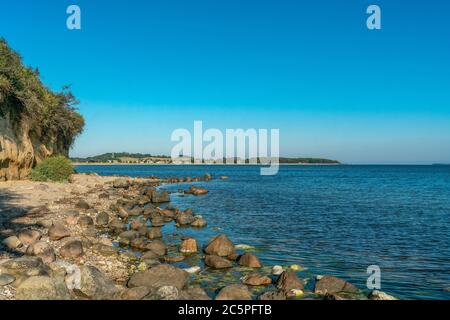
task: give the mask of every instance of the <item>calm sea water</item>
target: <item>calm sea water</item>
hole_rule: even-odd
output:
[[[223,175],[231,177],[228,181],[217,180],[199,183],[211,191],[208,195],[200,197],[172,195],[173,204],[182,208],[190,207],[207,219],[209,228],[201,231],[185,230],[185,234],[191,233],[204,244],[218,232],[225,233],[235,242],[254,246],[257,254],[266,265],[280,264],[284,265],[299,264],[305,267],[304,276],[327,274],[343,277],[363,289],[366,285],[368,265],[378,265],[381,269],[381,282],[382,290],[404,299],[450,299],[450,166],[282,166],[277,176],[260,176],[257,166],[78,166],[78,172],[95,172],[101,175],[158,176],[162,177],[201,176],[207,172],[216,177]],[[180,184],[165,186],[169,190],[175,191],[188,185]]]

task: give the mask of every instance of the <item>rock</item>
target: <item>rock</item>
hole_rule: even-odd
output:
[[[254,247],[249,245],[243,244],[237,244],[239,245],[235,245],[235,249],[240,250],[250,250],[254,249]]]
[[[190,224],[196,219],[190,214],[182,213],[178,215],[177,214],[176,220],[177,224],[181,226],[185,226]]]
[[[234,244],[230,241],[226,235],[222,234],[217,236],[212,240],[210,241],[204,251],[208,254],[213,255],[224,257],[234,253],[235,249],[234,248]]]
[[[41,238],[41,232],[31,229],[25,229],[27,230],[23,230],[20,232],[18,237],[22,244],[28,246],[35,242]]]
[[[167,248],[164,242],[163,242],[159,240],[155,240],[146,245],[146,249],[153,252],[154,253],[159,256],[164,256],[167,252]]]
[[[332,294],[344,292],[345,293],[357,293],[358,289],[348,282],[339,278],[332,276],[323,276],[320,280],[316,281],[314,292],[315,294],[319,294],[323,295],[328,294]]]
[[[164,256],[163,260],[167,263],[175,263],[183,261],[185,258],[185,256],[183,255],[171,255],[169,256]]]
[[[47,264],[54,262],[56,258],[55,252],[52,246],[46,242],[42,241],[37,241],[29,246],[27,249],[26,253],[30,255],[32,255],[41,258],[44,263]]]
[[[78,225],[81,227],[86,228],[94,225],[94,223],[93,219],[89,216],[83,216],[78,219]]]
[[[239,257],[238,264],[245,267],[256,268],[260,268],[261,266],[261,264],[258,258],[254,255],[250,253],[246,253]]]
[[[159,296],[159,300],[177,300],[179,296],[179,293],[177,288],[173,286],[163,286],[159,288],[158,288],[155,294]]]
[[[179,295],[179,300],[191,300],[189,301],[196,300],[211,300],[211,299],[202,288],[189,288],[187,289],[182,291]]]
[[[242,278],[242,283],[246,285],[255,286],[263,286],[270,285],[272,282],[271,278],[267,276],[259,274],[249,274],[251,275],[247,275]]]
[[[294,271],[299,271],[303,269],[300,265],[294,264],[290,266],[289,265],[289,269],[293,270]]]
[[[66,243],[60,248],[59,252],[62,257],[72,259],[76,259],[83,255],[84,252],[82,242],[78,240],[71,240]]]
[[[125,225],[124,224],[121,220],[117,219],[112,219],[109,224],[109,228],[110,228],[112,232],[116,233],[120,233],[121,232],[125,229]]]
[[[34,276],[27,279],[20,284],[17,289],[16,294],[16,299],[21,300],[69,300],[70,296],[69,292],[65,284],[61,279],[57,278],[51,278],[47,276]]]
[[[2,241],[2,244],[9,249],[15,250],[16,249],[23,245],[17,236],[11,236],[6,238]]]
[[[171,286],[176,287],[179,291],[184,287],[187,281],[188,277],[188,273],[181,269],[168,265],[158,265],[148,270],[140,272],[135,273],[130,279],[128,283],[129,288],[144,286],[150,288],[159,288],[165,286]]]
[[[87,210],[91,208],[89,204],[84,200],[79,200],[75,205],[76,208],[78,209]]]
[[[93,226],[89,226],[84,229],[82,234],[86,237],[89,238],[96,238],[98,233],[97,229]]]
[[[161,203],[170,202],[170,196],[168,192],[161,191],[157,191],[153,190],[151,193],[151,199],[152,203]]]
[[[130,227],[133,230],[137,230],[141,227],[146,225],[146,221],[145,221],[141,219],[135,219],[135,220],[131,222]]]
[[[182,253],[189,254],[198,252],[197,251],[197,241],[193,238],[188,238],[183,240],[180,246],[179,251]]]
[[[273,266],[272,270],[272,274],[275,275],[281,275],[284,271],[283,267],[278,265],[274,265],[276,266]]]
[[[222,289],[220,291],[216,297],[216,300],[252,300],[252,298],[251,294],[246,286],[234,284],[225,287]]]
[[[207,226],[207,223],[205,219],[201,217],[194,217],[194,219],[192,223],[191,224],[192,227],[197,228],[202,228]]]
[[[137,249],[141,250],[145,249],[147,244],[146,239],[142,237],[138,237],[138,238],[133,239],[130,244],[133,248],[137,248]]]
[[[48,229],[49,228],[53,225],[53,221],[49,219],[42,219],[37,222],[37,225],[41,226]]]
[[[233,253],[227,256],[226,258],[231,261],[236,261],[240,256],[239,254],[235,252],[236,253]]]
[[[128,210],[127,209],[123,207],[119,207],[117,210],[117,213],[119,217],[123,219],[127,219],[130,215]]]
[[[155,227],[161,227],[165,225],[165,221],[163,217],[159,216],[154,216],[156,217],[152,217],[151,222],[152,226]]]
[[[224,258],[214,255],[207,255],[205,258],[205,263],[206,265],[215,269],[219,269],[230,268],[232,267],[232,263],[228,260]]]
[[[258,298],[258,300],[286,300],[287,297],[285,292],[282,290],[271,290],[261,294]]]
[[[208,190],[204,188],[191,186],[189,190],[185,193],[191,194],[195,196],[198,196],[207,194],[209,192]]]
[[[369,294],[368,299],[373,300],[397,300],[399,299],[395,297],[384,292],[376,290],[374,290]]]
[[[303,282],[301,281],[293,271],[284,271],[280,276],[277,281],[277,288],[286,291],[284,292],[288,292],[294,289],[298,289],[303,290],[304,288]]]
[[[48,233],[50,240],[55,241],[59,240],[63,238],[71,236],[70,235],[70,233],[68,229],[63,225],[59,223],[56,223],[49,228]]]
[[[43,275],[48,275],[48,269],[44,264],[41,258],[37,257],[28,256],[24,256],[14,259],[8,260],[0,265],[0,274],[9,274],[17,278],[22,277],[27,277]]]
[[[66,211],[66,216],[65,221],[66,223],[73,226],[78,224],[78,220],[80,215],[78,211],[74,210],[72,210],[67,212]]]
[[[227,176],[222,176],[221,175],[220,180],[227,180],[230,178]]]
[[[117,179],[113,181],[113,187],[116,188],[128,189],[130,185],[130,182],[126,179],[124,179],[120,178],[122,179]]]
[[[150,289],[146,287],[137,287],[133,288],[128,288],[122,292],[121,297],[124,300],[140,300],[142,299],[150,293]]]
[[[200,272],[201,271],[201,267],[197,266],[192,267],[183,269],[185,271],[190,274],[195,274]]]
[[[119,234],[119,243],[123,244],[124,245],[128,245],[132,242],[131,241],[139,237],[139,233],[138,232],[133,230],[128,230],[130,231],[125,231]]]
[[[96,219],[96,224],[103,227],[108,225],[109,223],[109,216],[105,211],[98,213]]]
[[[113,299],[118,292],[119,291],[116,287],[113,281],[107,278],[101,271],[96,268],[92,266],[80,266],[81,276],[80,287],[76,290],[86,297],[97,300],[106,300]]]
[[[16,278],[14,276],[7,274],[0,274],[0,287],[8,285],[14,282]]]
[[[160,227],[153,227],[148,230],[146,236],[147,234],[148,239],[152,240],[162,238],[162,234],[161,229]]]
[[[101,244],[99,243],[100,244],[95,244],[92,249],[99,254],[103,256],[112,256],[117,254],[119,250],[118,248],[108,245]]]

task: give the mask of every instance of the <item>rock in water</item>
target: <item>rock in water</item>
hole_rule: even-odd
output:
[[[332,276],[323,276],[316,282],[314,290],[315,294],[319,294],[323,295],[328,294],[333,294],[342,292],[347,293],[357,293],[359,290],[348,282],[342,279]]]
[[[74,259],[78,258],[84,254],[82,242],[78,240],[73,240],[68,242],[61,247],[59,252],[62,257],[67,258]]]
[[[195,218],[194,216],[194,220],[191,224],[191,227],[198,228],[202,228],[206,226],[207,224],[206,220],[202,217],[196,216]]]
[[[159,256],[164,256],[167,252],[167,247],[164,242],[163,242],[160,240],[155,240],[145,246],[145,250],[146,249],[153,252],[154,253]]]
[[[41,238],[41,234],[39,231],[30,229],[25,229],[27,230],[23,230],[20,232],[18,237],[21,242],[22,243],[27,246],[30,245],[35,242]]]
[[[261,264],[258,258],[254,255],[250,253],[246,253],[239,257],[238,263],[239,265],[252,268],[260,268],[261,266]]]
[[[162,238],[162,234],[161,229],[160,227],[151,227],[147,232],[146,234],[148,238],[148,239],[152,240]]]
[[[188,278],[188,273],[181,269],[168,265],[158,265],[145,271],[135,273],[130,279],[127,286],[131,288],[143,286],[149,288],[159,288],[165,286],[171,286],[176,287],[179,291],[185,286]]]
[[[215,269],[219,269],[230,268],[232,267],[232,265],[231,261],[221,257],[213,255],[207,255],[205,258],[205,263],[206,265]]]
[[[223,257],[228,256],[235,252],[235,248],[233,243],[230,241],[226,235],[222,234],[217,236],[212,240],[209,243],[205,249],[205,253],[212,255],[215,255]]]
[[[397,300],[399,299],[395,297],[384,292],[376,290],[375,290],[371,292],[368,297],[371,300]]]
[[[34,276],[27,279],[18,286],[16,293],[16,299],[21,300],[69,300],[70,296],[69,292],[65,284],[61,279],[57,278],[52,278],[45,276]]]
[[[274,266],[273,266],[272,270],[272,274],[275,275],[280,275],[282,274],[284,270],[282,266],[276,265]]]
[[[151,199],[152,203],[161,203],[170,202],[170,196],[168,192],[161,191],[157,191],[153,190],[151,193]]]
[[[285,291],[288,292],[294,289],[303,290],[304,288],[303,282],[301,281],[293,271],[284,271],[280,276],[277,281],[277,288]]]
[[[222,289],[220,291],[216,297],[216,300],[252,300],[252,298],[251,294],[246,286],[234,284],[225,287]]]
[[[70,235],[70,233],[68,229],[63,225],[59,223],[57,223],[53,225],[53,226],[49,228],[48,233],[50,240],[55,241],[59,240],[63,238],[71,236]]]
[[[196,253],[197,251],[197,241],[193,238],[188,238],[183,240],[180,246],[180,249],[179,249],[181,253],[187,253],[185,254]]]
[[[262,293],[258,298],[258,300],[286,300],[287,297],[285,292],[282,290],[272,290]]]
[[[267,276],[258,274],[251,274],[243,277],[242,280],[243,284],[253,286],[263,286],[270,285],[272,282],[271,278]]]
[[[90,266],[82,266],[80,269],[81,273],[80,286],[77,290],[87,297],[91,299],[100,300],[106,300],[113,299],[118,292],[119,291],[116,287],[113,281],[107,278],[101,271],[94,267]]]

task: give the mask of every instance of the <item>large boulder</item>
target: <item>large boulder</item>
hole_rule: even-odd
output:
[[[340,293],[357,293],[359,290],[350,283],[342,279],[332,276],[324,276],[319,279],[321,280],[316,281],[314,290],[315,294],[320,294],[322,295]]]
[[[37,241],[28,247],[26,252],[28,255],[32,255],[41,258],[44,263],[48,264],[53,262],[57,259],[56,258],[55,252],[53,248],[49,243],[42,241]]]
[[[71,259],[75,259],[78,258],[83,255],[84,251],[82,242],[78,240],[71,240],[67,242],[60,248],[59,253],[62,257]]]
[[[106,277],[101,271],[96,268],[92,266],[82,266],[80,269],[81,273],[80,286],[75,290],[84,296],[91,299],[100,300],[109,300],[114,298],[118,294],[119,290],[115,285],[113,281]]]
[[[291,271],[284,271],[279,277],[277,281],[277,288],[285,291],[288,292],[292,290],[303,290],[304,288],[303,282],[298,278],[295,272]]]
[[[163,191],[159,191],[153,190],[151,193],[151,202],[154,203],[163,203],[170,202],[170,196],[168,192]]]
[[[63,280],[57,277],[53,278],[46,276],[34,276],[27,279],[20,284],[17,289],[16,294],[16,299],[21,300],[69,300],[70,296],[69,292]]]
[[[210,267],[216,269],[221,269],[230,268],[233,266],[232,265],[231,261],[221,257],[213,255],[209,255],[205,256],[205,264]]]
[[[148,270],[135,273],[130,279],[127,286],[131,288],[135,287],[139,287],[143,286],[149,288],[155,288],[155,289],[166,286],[172,286],[180,290],[186,285],[188,278],[189,274],[185,271],[179,268],[168,265],[158,265]]]
[[[253,286],[264,286],[269,285],[272,283],[272,279],[269,277],[264,275],[258,274],[250,274],[245,276],[241,279],[243,284]]]
[[[225,287],[222,289],[220,291],[216,297],[216,300],[252,300],[252,298],[251,294],[246,286],[234,284]]]
[[[26,246],[30,245],[35,242],[41,238],[41,232],[40,232],[37,230],[29,229],[25,229],[20,232],[18,237],[22,244],[26,245]]]
[[[259,268],[262,266],[259,260],[256,256],[251,253],[246,253],[241,256],[240,256],[238,260],[238,264],[245,267],[255,268]]]
[[[222,256],[220,257],[228,256],[234,253],[235,252],[235,248],[233,243],[229,239],[226,235],[222,234],[217,236],[212,240],[210,241],[204,251],[208,254],[213,255]]]
[[[70,232],[63,224],[59,223],[55,223],[49,228],[48,233],[50,240],[55,241],[65,238],[70,236]]]
[[[9,274],[15,276],[19,280],[23,280],[29,277],[33,276],[48,275],[49,270],[44,264],[41,258],[37,257],[29,256],[24,256],[14,259],[8,260],[1,264],[0,265],[0,274]]]

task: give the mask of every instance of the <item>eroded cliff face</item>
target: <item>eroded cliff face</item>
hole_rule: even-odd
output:
[[[30,130],[29,126],[25,120],[18,124],[14,124],[9,117],[9,114],[4,117],[0,117],[0,181],[25,179],[34,165],[40,162],[47,157],[56,154],[62,154],[67,155],[68,151],[59,149],[55,146],[50,144],[46,145],[39,141]]]
[[[19,54],[9,48],[5,40],[0,38],[0,181],[10,180],[25,179],[33,167],[47,157],[53,155],[62,155],[67,156],[76,136],[80,134],[84,125],[84,119],[75,109],[76,100],[66,86],[59,92],[53,92],[41,82],[38,70],[25,66]]]

